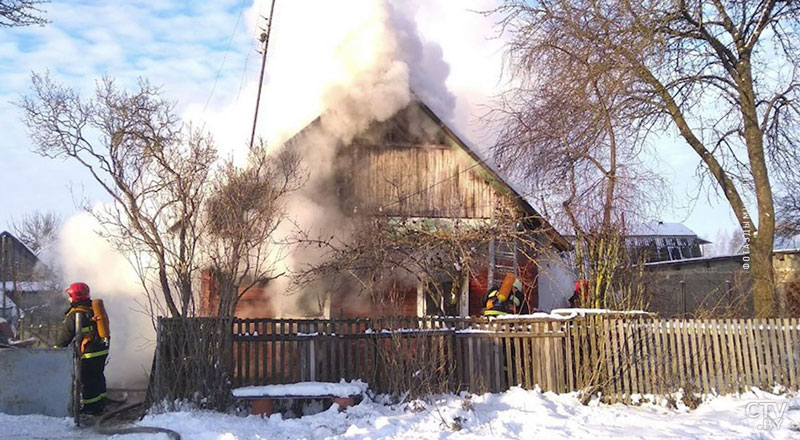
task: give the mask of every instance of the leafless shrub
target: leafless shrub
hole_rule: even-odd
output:
[[[217,316],[230,317],[235,313],[239,299],[255,286],[261,286],[284,274],[277,272],[276,264],[284,257],[285,243],[277,243],[272,236],[284,217],[284,206],[287,196],[301,186],[304,180],[298,156],[289,149],[275,155],[269,155],[264,144],[255,147],[250,151],[248,165],[240,169],[229,161],[223,167],[212,183],[206,207],[206,232],[204,248],[208,258],[208,266],[214,285],[214,295],[218,302]]]
[[[83,99],[73,90],[54,83],[49,76],[34,74],[32,78],[32,96],[25,97],[20,104],[25,113],[25,121],[39,154],[52,158],[67,158],[81,164],[114,202],[102,209],[87,208],[100,223],[107,238],[133,262],[148,294],[149,308],[154,313],[168,313],[172,316],[191,315],[194,309],[193,281],[199,266],[197,250],[201,233],[200,216],[210,169],[216,157],[216,150],[209,136],[190,126],[182,126],[174,112],[174,105],[162,98],[157,88],[140,79],[137,91],[129,92],[119,89],[110,77],[98,82],[93,98]]]
[[[407,285],[423,285],[425,295],[438,310],[429,310],[431,314],[456,315],[461,290],[467,277],[478,277],[478,270],[485,269],[491,243],[515,243],[522,259],[535,264],[541,254],[548,251],[547,229],[539,224],[539,219],[526,217],[507,206],[500,206],[494,219],[420,218],[405,216],[371,216],[352,220],[354,225],[346,241],[324,237],[315,237],[301,231],[297,239],[296,245],[319,248],[322,254],[319,262],[308,266],[294,275],[298,285],[307,285],[324,278],[334,285],[348,283],[378,304],[392,304],[389,286],[405,279]]]

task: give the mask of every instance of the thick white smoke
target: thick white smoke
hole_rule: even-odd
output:
[[[372,122],[388,119],[410,102],[414,93],[463,133],[474,133],[474,117],[496,88],[499,75],[500,40],[490,40],[492,22],[469,10],[489,10],[497,0],[468,0],[453,2],[362,0],[342,1],[314,0],[278,0],[270,44],[257,134],[275,148],[322,114],[320,129],[306,134],[304,146],[306,168],[311,173],[307,188],[290,201],[288,211],[292,221],[304,228],[318,231],[325,225],[339,227],[341,214],[330,194],[310,191],[324,185],[330,174],[336,147],[348,141]],[[84,212],[69,219],[64,225],[59,248],[67,282],[84,281],[90,285],[94,296],[105,299],[112,323],[112,349],[107,374],[111,386],[128,386],[143,381],[143,371],[150,366],[154,336],[151,322],[137,302],[144,300],[141,284],[128,262],[95,233],[96,221]],[[227,94],[227,105],[204,109],[205,92],[191,97],[179,97],[186,106],[184,119],[203,123],[216,139],[222,157],[232,155],[241,162],[246,158],[256,92],[259,55],[252,53],[248,75],[242,87],[217,89],[217,94]],[[282,295],[286,285],[271,290],[273,304],[284,316],[300,312],[299,297]],[[263,23],[260,17],[268,13],[270,0],[257,0],[246,12],[249,33],[255,37]],[[315,255],[297,255],[280,261],[283,270],[297,268]],[[286,221],[277,238],[288,237],[295,225]]]
[[[309,179],[305,187],[290,200],[287,209],[290,219],[278,232],[278,241],[291,235],[297,226],[314,234],[346,240],[348,227],[330,181],[336,152],[374,122],[387,120],[409,104],[415,97],[421,99],[446,120],[451,119],[455,110],[455,96],[448,91],[446,83],[450,70],[440,46],[421,37],[415,19],[422,3],[377,0],[344,2],[297,0],[277,3],[270,41],[264,92],[259,117],[259,134],[276,148],[318,116],[321,122],[311,130],[306,130],[296,144],[301,151]],[[205,119],[224,149],[240,159],[245,156],[249,117],[231,118],[231,115],[251,115],[253,101],[240,99],[218,112],[207,112]],[[269,294],[277,312],[286,315],[324,312],[308,310],[307,304],[322,304],[301,296],[290,297],[280,294],[288,289],[287,279],[272,284]],[[313,251],[293,252],[277,265],[287,272],[296,271],[318,257]],[[258,0],[247,14],[250,27],[262,25],[257,18],[268,11],[270,0]],[[241,93],[246,96],[255,96],[254,82]]]

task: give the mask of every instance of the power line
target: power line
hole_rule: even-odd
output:
[[[229,39],[222,61],[218,70],[210,93],[204,105],[203,110],[204,114],[215,91],[218,81],[220,77],[226,61],[227,57],[231,47],[233,39],[236,33],[243,14],[244,6],[247,0],[240,0],[239,12],[234,27]]]
[[[243,87],[244,87],[249,61],[252,55],[248,53],[248,54],[245,58],[244,66],[243,68],[239,86],[235,102],[238,103]],[[255,26],[251,38],[251,47],[255,45],[256,37],[259,28]],[[257,16],[262,17],[264,3],[262,2],[260,5],[259,10]]]

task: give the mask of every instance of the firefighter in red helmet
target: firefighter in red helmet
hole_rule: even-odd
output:
[[[98,414],[102,412],[106,403],[106,383],[104,373],[105,364],[109,351],[109,341],[107,335],[102,335],[98,328],[98,321],[103,318],[104,312],[98,313],[97,307],[93,307],[88,284],[78,282],[70,285],[65,291],[69,298],[70,307],[66,314],[55,344],[59,347],[66,347],[77,337],[79,341],[82,391],[81,412],[92,414]],[[76,318],[79,322],[80,334],[76,336]]]
[[[573,295],[569,299],[569,306],[572,308],[580,307],[584,307],[588,305],[590,293],[589,290],[589,280],[577,280],[574,286]]]

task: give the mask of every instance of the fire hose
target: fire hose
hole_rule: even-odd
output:
[[[156,434],[163,433],[173,440],[181,440],[180,434],[175,431],[166,428],[154,427],[124,427],[104,426],[107,421],[116,416],[127,411],[143,406],[143,402],[137,402],[112,411],[102,416],[95,424],[95,429],[98,433],[106,435],[148,434]]]

